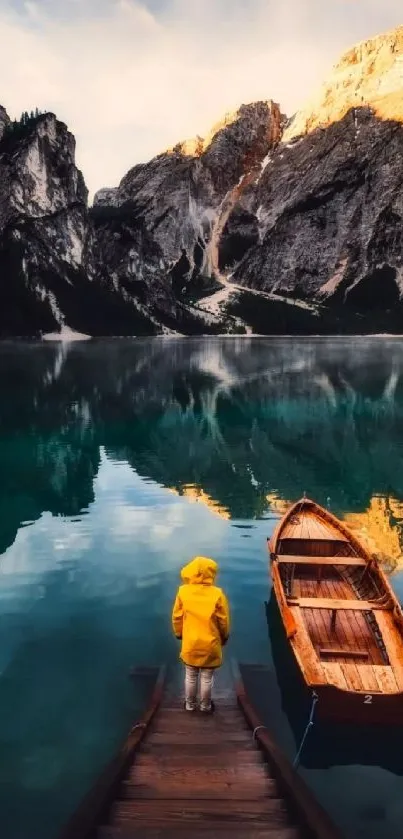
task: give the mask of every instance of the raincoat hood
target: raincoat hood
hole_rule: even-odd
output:
[[[181,577],[184,583],[190,584],[213,585],[218,569],[218,565],[213,559],[200,556],[198,556],[181,569]]]

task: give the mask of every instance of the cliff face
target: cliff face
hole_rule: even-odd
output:
[[[390,328],[397,328],[402,320],[400,300],[403,289],[402,253],[403,183],[403,27],[390,34],[361,44],[343,58],[314,101],[295,116],[286,128],[280,145],[264,170],[247,208],[259,230],[259,242],[252,247],[234,273],[237,282],[263,290],[317,300],[332,306],[346,304],[359,315],[372,313],[375,322],[387,326],[386,312],[390,314]],[[229,220],[236,232],[236,217]]]
[[[82,176],[74,166],[74,139],[63,124],[57,121],[54,115],[49,114],[31,120],[25,125],[12,126],[5,124],[0,143],[0,283],[2,303],[0,334],[26,334],[27,328],[32,335],[37,329],[47,330],[64,324],[63,314],[58,303],[56,287],[71,283],[74,272],[80,268],[85,241],[84,233],[87,193]]]
[[[243,106],[234,115],[227,115],[222,124],[214,128],[207,139],[198,138],[179,144],[146,164],[136,166],[127,173],[116,190],[108,189],[102,190],[95,196],[93,216],[96,234],[97,248],[102,264],[112,271],[115,284],[123,285],[134,293],[139,282],[150,286],[162,280],[166,289],[170,278],[174,294],[180,293],[186,284],[201,277],[210,277],[215,268],[211,245],[225,198],[246,174],[258,168],[267,153],[281,137],[282,118],[279,109],[273,102],[259,102],[251,105]],[[117,230],[117,218],[121,223]]]
[[[88,221],[87,192],[82,174],[75,165],[75,141],[65,125],[50,113],[31,119],[25,124],[11,124],[3,108],[0,114],[2,130],[0,142],[0,294],[1,301],[0,337],[12,335],[37,335],[48,332],[71,329],[92,334],[108,334],[128,330],[135,334],[143,325],[143,332],[151,331],[150,321],[106,284],[97,282],[93,256],[93,234]]]
[[[296,137],[307,134],[318,128],[324,128],[335,122],[341,121],[351,108],[371,107],[375,116],[382,120],[391,120],[403,123],[403,100],[402,96],[403,74],[403,25],[392,31],[358,44],[348,51],[335,66],[330,76],[304,108],[296,114],[284,133],[283,139],[285,143]]]
[[[403,128],[399,123],[379,121],[368,109],[360,109],[324,130],[318,129],[289,147],[285,146],[263,174],[254,199],[261,241],[250,250],[233,277],[243,284],[288,295],[351,304],[356,311],[390,308],[398,303],[403,289],[402,259],[403,173]]]

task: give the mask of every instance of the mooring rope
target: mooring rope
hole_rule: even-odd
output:
[[[310,729],[314,723],[313,719],[317,702],[318,702],[318,696],[315,691],[312,694],[312,704],[309,719],[304,733],[296,756],[293,763],[293,768],[297,768],[306,738]]]

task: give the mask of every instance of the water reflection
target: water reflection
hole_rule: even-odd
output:
[[[0,488],[0,551],[12,543],[21,522],[35,520],[45,511],[72,516],[87,508],[94,500],[93,483],[99,468],[101,446],[112,460],[129,462],[139,474],[192,499],[197,499],[232,517],[257,518],[270,506],[277,512],[306,491],[322,503],[329,501],[335,514],[352,514],[348,521],[364,533],[377,548],[399,562],[401,539],[401,500],[403,496],[403,345],[399,340],[361,339],[353,340],[257,340],[239,339],[147,341],[113,341],[88,345],[51,346],[3,345],[0,358],[0,465],[3,478]]]
[[[220,562],[222,583],[228,591],[235,616],[232,652],[242,660],[265,663],[272,671],[270,698],[279,697],[274,715],[279,735],[292,752],[296,740],[281,708],[280,687],[284,662],[269,645],[264,607],[268,583],[265,541],[287,506],[305,491],[348,521],[374,550],[387,557],[395,588],[403,594],[401,569],[403,481],[403,342],[361,338],[352,340],[242,339],[110,341],[71,346],[5,344],[0,347],[0,630],[0,747],[5,760],[0,775],[0,833],[7,839],[26,839],[29,824],[36,824],[42,839],[50,838],[125,730],[136,700],[126,675],[132,663],[176,662],[177,650],[170,633],[169,613],[180,567],[195,551],[215,556]],[[369,827],[363,797],[370,770],[381,780],[377,766],[323,769],[330,756],[319,766],[306,768],[324,800],[329,799],[329,772],[339,772],[335,779],[349,835],[355,839]],[[386,793],[380,801],[388,816],[382,823],[383,836],[394,839],[398,818]],[[359,813],[348,787],[359,777],[362,789]]]

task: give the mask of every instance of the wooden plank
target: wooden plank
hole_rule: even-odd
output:
[[[206,715],[197,718],[203,720],[204,724],[215,724],[215,720],[228,721],[237,721],[240,725],[243,721],[240,714],[238,706],[232,702],[229,704],[222,698],[213,716]],[[178,715],[178,710],[183,711],[184,694],[179,697],[176,697],[168,706],[162,705],[158,713],[157,720],[163,719],[167,720],[171,720]],[[215,688],[215,696],[220,695],[219,689]],[[185,717],[193,720],[196,718],[187,716]]]
[[[311,515],[311,520],[312,540],[321,540],[327,537],[326,529],[324,530],[320,521],[317,516]]]
[[[370,601],[360,600],[345,600],[321,598],[311,597],[313,598],[299,598],[294,604],[290,598],[286,599],[290,607],[295,605],[301,608],[328,609],[329,610],[346,610],[369,611],[381,609],[386,609],[382,606],[378,606],[374,603]]]
[[[352,649],[355,645],[360,650],[368,653],[368,663],[360,662],[356,662],[356,665],[359,670],[364,689],[369,689],[374,686],[374,680],[376,688],[376,681],[371,674],[371,666],[374,656],[377,661],[376,652],[380,658],[380,652],[375,645],[374,640],[366,624],[365,619],[362,613],[355,613],[340,612],[338,616],[339,630],[343,648]],[[362,621],[367,631],[366,636],[359,632],[359,625]],[[375,656],[372,655],[375,648]]]
[[[330,612],[320,610],[326,629],[326,635],[328,642],[327,646],[330,646],[338,644],[341,649],[345,644],[345,639],[340,621],[339,619],[335,621],[333,617],[337,614],[334,611]],[[338,584],[338,580],[333,586],[330,580],[323,580],[322,589],[326,598],[333,598],[335,594],[343,594],[342,587]],[[339,659],[337,663],[341,663],[343,662]],[[347,661],[347,659],[343,659],[343,661]],[[343,614],[342,612],[338,614]]]
[[[330,648],[320,648],[319,652],[321,656],[344,656],[347,658],[351,658],[368,659],[369,655],[368,651],[359,650],[355,649],[346,649],[334,648],[328,647]]]
[[[393,671],[391,667],[383,665],[375,665],[373,668],[374,675],[377,681],[379,688],[379,690],[386,694],[395,693],[399,693],[399,688]]]
[[[344,650],[339,653],[338,660],[334,662],[340,669],[335,668],[331,675],[333,679],[337,679],[337,684],[342,688],[344,680],[348,688],[354,689],[354,685],[361,682],[358,676],[355,662],[350,661]],[[318,613],[322,618],[323,627],[324,627],[322,636],[330,647],[335,641],[339,644],[341,648],[345,646],[345,639],[341,626],[336,624],[335,630],[333,631],[328,617],[328,613],[318,609]],[[348,665],[345,671],[343,667],[344,663]]]
[[[191,748],[209,745],[217,746],[217,732],[209,731],[210,732],[196,731],[190,732],[183,744],[187,748]],[[167,746],[177,746],[182,745],[178,741],[178,735],[176,731],[158,733],[157,731],[150,734],[147,740],[147,746],[150,747],[158,746],[162,747]],[[235,744],[248,746],[251,745],[251,736],[249,732],[242,732],[235,730],[231,730],[225,737],[225,745],[230,744]],[[224,742],[220,742],[218,745],[221,749]]]
[[[277,555],[276,560],[279,564],[283,564],[310,565],[315,565],[332,566],[336,567],[341,566],[366,566],[367,562],[363,559],[356,557],[341,557],[319,556],[311,556],[291,555]]]
[[[360,612],[355,612],[348,614],[342,611],[338,617],[340,629],[344,635],[346,643],[357,648],[368,651],[370,661],[382,663],[382,658],[381,653],[376,643],[375,638],[367,623],[364,615]]]
[[[316,620],[316,624],[318,629],[319,646],[328,646],[331,644],[334,637],[330,627],[330,620],[329,613],[325,611],[321,610],[311,610],[313,615]]]
[[[229,736],[235,731],[239,734],[243,734],[248,737],[249,731],[246,725],[243,721],[228,721],[218,720],[214,723],[210,722],[214,715],[210,716],[208,721],[203,719],[201,713],[187,713],[185,718],[184,711],[179,711],[180,717],[170,723],[164,720],[157,720],[150,735],[150,738],[155,733],[162,734],[172,732],[173,725],[176,733],[185,735],[197,733],[197,735],[201,734],[207,737],[222,734],[224,737]]]
[[[312,538],[316,540],[321,539],[319,540],[339,541],[343,542],[350,541],[346,538],[345,534],[330,522],[325,520],[313,512],[307,514],[311,523],[311,527],[314,527],[314,532]]]
[[[262,776],[259,780],[255,780],[252,784],[236,782],[232,784],[223,782],[219,783],[208,782],[203,785],[199,784],[179,784],[169,783],[165,780],[161,783],[136,783],[128,781],[123,784],[120,794],[121,798],[144,800],[181,800],[185,802],[189,800],[208,801],[218,799],[230,802],[234,799],[238,801],[252,801],[264,798],[279,798],[278,788],[274,781],[269,782]]]
[[[356,648],[360,652],[367,654],[371,661],[371,652],[375,651],[375,660],[377,660],[376,653],[381,660],[381,655],[375,643],[375,640],[366,623],[364,615],[356,612],[350,613],[340,611],[337,618],[336,633],[336,637],[341,649],[345,650],[343,663],[350,663],[350,673],[352,661],[349,662],[349,650]],[[359,677],[357,672],[357,677],[362,682],[364,690],[370,690],[373,685],[377,686],[376,681],[369,671],[364,668],[361,662],[356,662],[356,667],[359,668]],[[328,588],[331,593],[338,590],[338,585],[335,585],[334,581],[328,581]],[[365,636],[361,630],[360,624],[362,624],[366,631]]]
[[[148,754],[153,753],[157,759],[169,750],[184,760],[188,755],[191,764],[191,759],[197,751],[198,758],[204,755],[209,757],[209,759],[214,760],[219,757],[223,747],[223,741],[217,737],[209,743],[202,742],[192,743],[187,742],[187,738],[178,742],[172,743],[151,742],[151,739],[144,744],[142,750],[142,754]],[[239,756],[245,755],[249,752],[255,754],[255,745],[251,737],[248,742],[234,742],[225,744],[225,753],[229,755],[231,760],[235,754]],[[174,744],[174,749],[171,748]]]
[[[368,693],[376,693],[380,692],[379,684],[376,678],[374,665],[370,664],[360,664],[359,667],[360,674],[364,690]]]
[[[225,800],[200,801],[190,800],[185,801],[153,800],[151,808],[149,802],[138,800],[121,800],[116,802],[113,809],[112,823],[119,824],[135,820],[139,822],[145,822],[147,826],[170,825],[179,823],[196,824],[203,822],[207,817],[223,820],[228,824],[236,822],[241,818],[243,822],[260,822],[267,825],[268,820],[274,825],[285,825],[289,823],[288,811],[283,799],[267,798],[254,801],[231,801],[230,807]]]
[[[351,622],[345,612],[341,611],[337,612],[332,612],[332,615],[337,615],[338,620],[336,622],[335,631],[330,633],[336,638],[341,648],[354,648],[357,644],[357,639],[352,629]],[[345,654],[339,662],[348,687],[350,690],[361,690],[362,686],[362,681],[359,672],[359,665]],[[334,588],[329,584],[328,589],[330,594]]]
[[[319,662],[304,622],[302,611],[297,608],[293,609],[297,626],[297,631],[291,642],[293,649],[298,660],[301,671],[309,684],[319,684],[323,682],[322,666]]]
[[[390,663],[393,669],[395,677],[399,690],[403,691],[403,643],[398,629],[395,627],[392,614],[387,612],[376,612],[376,618],[388,655]]]
[[[347,685],[351,690],[360,692],[364,690],[363,683],[361,679],[359,674],[359,670],[353,662],[352,663],[341,663],[340,666],[346,681]]]
[[[220,839],[271,839],[302,839],[302,835],[298,827],[272,827],[260,824],[255,825],[249,821],[246,825],[241,822],[233,823],[228,827],[223,823],[218,823],[217,821],[205,820],[202,825],[196,826],[192,825],[190,839],[215,839],[216,835]],[[130,825],[101,827],[98,832],[98,839],[189,839],[189,827],[180,823],[173,827],[154,827]]]
[[[384,662],[383,656],[377,642],[374,634],[363,613],[354,612],[349,614],[348,618],[355,631],[356,637],[360,639],[360,644],[363,648],[367,647],[370,655],[370,660],[372,664],[383,664]],[[347,613],[345,613],[345,617],[347,617]]]
[[[190,774],[188,768],[182,765],[170,764],[167,757],[167,763],[163,766],[152,763],[140,765],[137,759],[129,771],[128,779],[136,783],[143,783],[156,780],[158,782],[163,780],[192,785],[194,782],[204,782],[208,779],[227,781],[233,783],[236,779],[250,784],[263,778],[267,781],[273,781],[273,776],[269,777],[267,766],[261,762],[255,765],[235,765],[231,763],[225,766],[214,764],[201,766],[197,760]]]
[[[238,750],[230,749],[220,752],[210,748],[203,750],[197,748],[197,765],[200,769],[211,767],[212,763],[217,767],[227,768],[229,766],[236,764],[239,768],[262,767],[262,758],[256,747],[246,750]],[[182,769],[185,765],[187,772],[194,763],[194,757],[195,753],[193,749],[187,750],[179,747],[178,749],[171,749],[170,755],[166,750],[144,749],[136,758],[136,766],[165,768],[170,766]]]
[[[346,680],[345,675],[342,669],[340,664],[336,663],[332,663],[324,662],[322,665],[326,681],[329,685],[333,685],[342,689],[347,690],[350,688]]]

